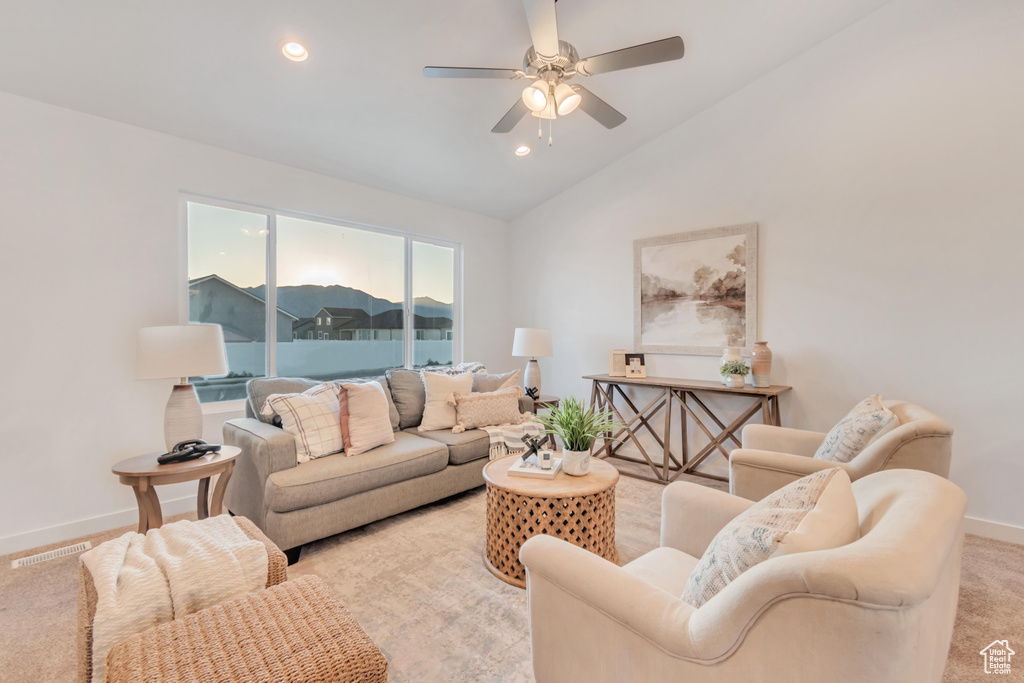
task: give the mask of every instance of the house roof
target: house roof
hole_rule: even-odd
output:
[[[402,329],[404,325],[404,311],[400,309],[392,309],[367,318],[348,321],[335,329]],[[452,327],[452,320],[445,317],[426,317],[415,314],[413,324],[415,329],[445,329]]]
[[[236,290],[241,293],[263,304],[266,303],[264,299],[255,295],[248,291],[239,287],[233,283],[215,274],[211,274],[203,277],[193,279],[189,281],[189,286],[212,280],[216,281]],[[277,312],[286,316],[294,321],[299,319],[292,314],[279,307],[278,306]]]

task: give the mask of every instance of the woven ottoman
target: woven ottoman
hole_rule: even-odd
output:
[[[106,680],[110,683],[154,683],[159,681],[216,682],[252,682],[257,681],[387,683],[387,662],[380,650],[322,581],[316,576],[305,576],[155,627],[121,642],[109,651],[106,661]]]
[[[78,624],[78,683],[87,683],[92,680],[93,637],[94,621],[97,609],[97,593],[93,579],[84,563],[79,564]],[[268,574],[266,584],[267,588],[287,581],[287,561],[284,553],[249,520],[244,517],[236,516],[232,518],[236,524],[249,538],[260,541],[266,547],[268,555]]]

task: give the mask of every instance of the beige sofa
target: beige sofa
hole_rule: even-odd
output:
[[[418,376],[413,371],[395,370],[406,383],[403,393],[396,375],[372,379],[382,381],[393,403],[397,405],[395,442],[355,456],[331,455],[298,465],[294,437],[256,414],[269,393],[295,393],[317,385],[317,381],[301,378],[276,378],[251,380],[247,388],[246,417],[227,421],[223,427],[224,443],[242,448],[226,491],[225,502],[229,512],[249,518],[288,556],[289,564],[297,561],[302,545],[339,533],[484,485],[482,470],[489,457],[489,436],[480,429],[454,434],[449,430],[417,432],[423,409],[421,399],[409,396],[408,382]],[[520,399],[520,412],[533,412],[532,399]]]
[[[798,479],[820,470],[838,466],[846,470],[852,482],[874,472],[892,469],[917,469],[948,477],[951,457],[953,428],[934,413],[906,401],[890,400],[883,403],[901,420],[899,426],[871,443],[849,463],[839,463],[812,458],[825,437],[825,433],[762,425],[748,425],[742,432],[742,448],[733,450],[730,455],[730,493],[756,501]]]
[[[749,569],[698,610],[680,599],[686,580],[714,536],[728,522],[753,502],[691,483],[672,483],[663,493],[661,547],[622,567],[558,539],[545,536],[531,538],[519,554],[526,568],[534,671],[538,683],[635,681],[798,682],[841,681],[866,683],[940,681],[949,649],[957,603],[966,497],[956,485],[931,473],[896,469],[869,475],[852,484],[860,513],[861,539],[840,548],[776,557]]]

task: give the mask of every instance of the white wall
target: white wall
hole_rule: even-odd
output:
[[[869,392],[918,402],[951,421],[956,431],[951,478],[968,492],[973,517],[1024,528],[1022,443],[1017,426],[1024,416],[1021,347],[1024,336],[1024,229],[1024,5],[1008,0],[898,0],[512,223],[513,258],[530,262],[545,277],[520,284],[510,306],[513,324],[552,327],[556,358],[542,360],[546,393],[590,395],[580,375],[606,372],[608,349],[632,346],[632,243],[634,239],[754,221],[760,222],[760,338],[767,340],[777,356],[774,381],[795,387],[783,402],[785,425],[824,430]],[[715,379],[717,360],[709,357],[651,356],[647,374]]]
[[[497,368],[511,367],[510,332],[504,309],[507,266],[503,259],[508,225],[500,221],[329,178],[6,94],[0,93],[0,283],[5,293],[0,357],[5,361],[3,390],[0,394],[0,554],[135,521],[134,495],[110,473],[110,466],[122,458],[162,448],[162,415],[172,382],[134,380],[135,329],[142,326],[177,322],[181,289],[179,254],[179,190],[461,241],[464,246],[464,281],[488,284],[464,288],[464,357]],[[194,507],[192,483],[158,489],[167,513]],[[220,424],[235,412],[206,417],[207,434],[217,438]]]

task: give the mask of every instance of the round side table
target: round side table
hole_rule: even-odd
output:
[[[618,563],[618,554],[615,544],[615,487],[620,475],[613,466],[601,460],[591,459],[590,472],[582,477],[573,477],[560,471],[552,480],[509,476],[508,470],[521,456],[515,455],[492,461],[483,470],[487,488],[487,528],[484,561],[489,571],[502,580],[514,586],[525,588],[525,567],[519,562],[519,551],[524,541],[536,535],[544,534],[563,539],[613,562]]]
[[[160,465],[156,458],[163,453],[151,453],[120,461],[112,467],[112,472],[119,476],[120,482],[132,487],[139,509],[139,521],[138,532],[144,534],[150,529],[159,528],[163,522],[160,504],[154,486],[198,480],[197,512],[199,520],[222,513],[224,494],[233,469],[235,460],[242,451],[237,447],[224,445],[219,452],[209,457],[201,457],[190,461]],[[209,494],[210,477],[220,475],[213,492],[211,503]]]

